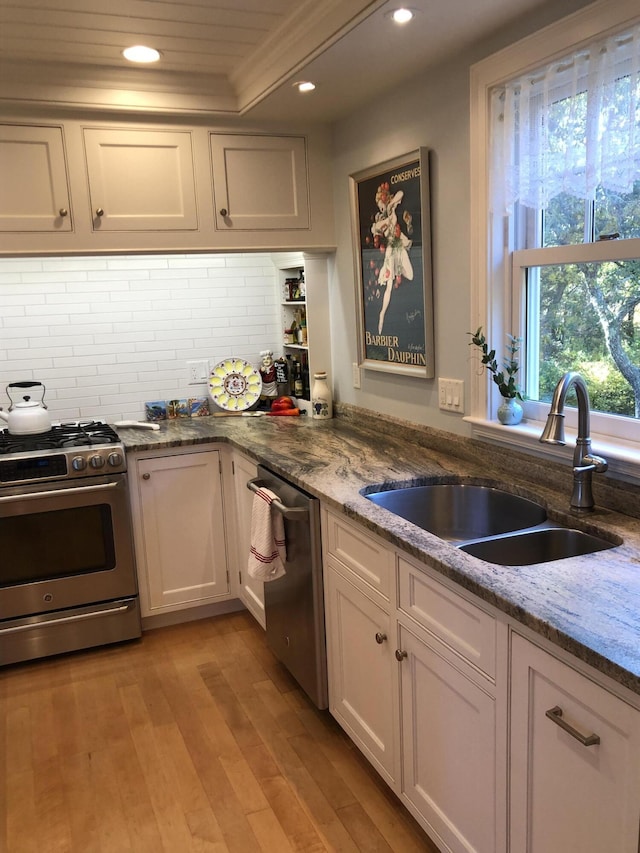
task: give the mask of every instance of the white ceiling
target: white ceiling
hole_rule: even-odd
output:
[[[232,116],[252,115],[261,119],[309,119],[330,121],[439,60],[546,4],[549,0],[409,0],[417,14],[413,22],[401,28],[390,21],[387,12],[401,4],[382,0],[0,0],[0,101],[115,110],[217,114]],[[122,48],[137,42],[153,46],[162,51],[162,62],[152,67],[133,66],[121,57]],[[317,85],[316,91],[300,97],[291,84],[300,78],[312,78]]]

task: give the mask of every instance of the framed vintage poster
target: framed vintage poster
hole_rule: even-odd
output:
[[[434,378],[433,308],[428,161],[428,149],[421,148],[408,154],[385,162],[350,176],[352,204],[352,225],[356,270],[357,311],[360,367],[424,378]]]

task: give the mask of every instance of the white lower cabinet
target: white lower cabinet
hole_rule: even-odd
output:
[[[456,593],[359,526],[328,511],[324,517],[329,691],[331,712],[444,853],[496,853],[505,849],[506,819],[504,797],[497,794],[498,779],[506,787],[504,719],[498,714],[497,687],[498,626],[494,617]],[[499,718],[503,725],[501,746],[497,743]]]
[[[216,602],[231,595],[227,563],[220,452],[215,450],[136,458],[131,487],[142,615],[146,616]]]
[[[496,850],[496,721],[495,698],[413,631],[401,625],[399,644],[401,655],[406,655],[401,664],[403,771],[402,794],[412,811],[443,850],[490,853]]]
[[[264,582],[251,578],[247,569],[251,540],[251,522],[254,493],[247,488],[248,481],[257,478],[257,466],[255,462],[241,454],[233,452],[234,493],[236,514],[236,528],[235,547],[233,551],[238,579],[238,594],[241,601],[262,627],[266,628],[264,596]]]
[[[374,594],[367,595],[345,576],[349,570],[339,570],[330,560],[325,566],[325,589],[329,677],[330,711],[392,788],[398,780],[397,663],[394,656],[395,644],[395,625],[388,612],[374,600]]]
[[[640,715],[638,710],[519,635],[513,635],[512,651],[510,767],[511,789],[510,853],[638,853],[640,820]]]

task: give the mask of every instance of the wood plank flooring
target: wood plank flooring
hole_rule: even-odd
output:
[[[318,712],[267,648],[263,632],[247,613],[234,614],[146,632],[140,641],[0,669],[0,852],[5,853],[158,853],[253,851],[315,853],[319,851],[433,853],[438,851],[326,711]]]

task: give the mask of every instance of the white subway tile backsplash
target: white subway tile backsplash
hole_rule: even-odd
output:
[[[276,349],[280,336],[276,274],[269,255],[248,253],[231,255],[141,256],[0,259],[0,406],[4,386],[13,381],[31,379],[45,382],[52,419],[102,418],[144,418],[144,400],[186,397],[206,392],[206,386],[188,386],[186,360],[205,358],[213,365],[232,354],[258,364],[261,349]]]
[[[165,256],[160,256],[154,255],[152,256],[114,256],[107,258],[107,268],[111,270],[124,271],[135,270],[148,271],[154,269],[167,267],[169,258]]]
[[[62,315],[68,315],[72,309],[73,314],[88,314],[92,311],[89,302],[80,303],[76,300],[72,300],[65,304],[60,304],[28,305],[24,308],[24,312],[27,316],[36,317],[48,316],[53,314]]]
[[[47,257],[42,260],[41,267],[43,271],[62,272],[66,271],[74,273],[78,271],[77,258],[61,257]],[[87,272],[91,270],[101,270],[107,268],[107,259],[102,257],[88,257],[83,259],[81,267],[82,271]]]
[[[38,284],[42,278],[46,279],[47,284],[51,285],[56,283],[63,285],[71,281],[86,281],[87,277],[87,272],[81,269],[76,270],[46,271],[35,273],[23,273],[22,278],[25,284]]]
[[[5,275],[9,275],[13,273],[22,274],[30,272],[43,271],[43,260],[39,259],[23,259],[17,258],[19,259],[9,259],[3,260],[2,267],[2,273]]]
[[[32,294],[20,292],[19,285],[13,293],[6,292],[3,287],[4,294],[3,299],[3,304],[7,306],[24,306],[30,304],[44,304],[45,300],[44,294]],[[2,287],[1,282],[0,287]]]

